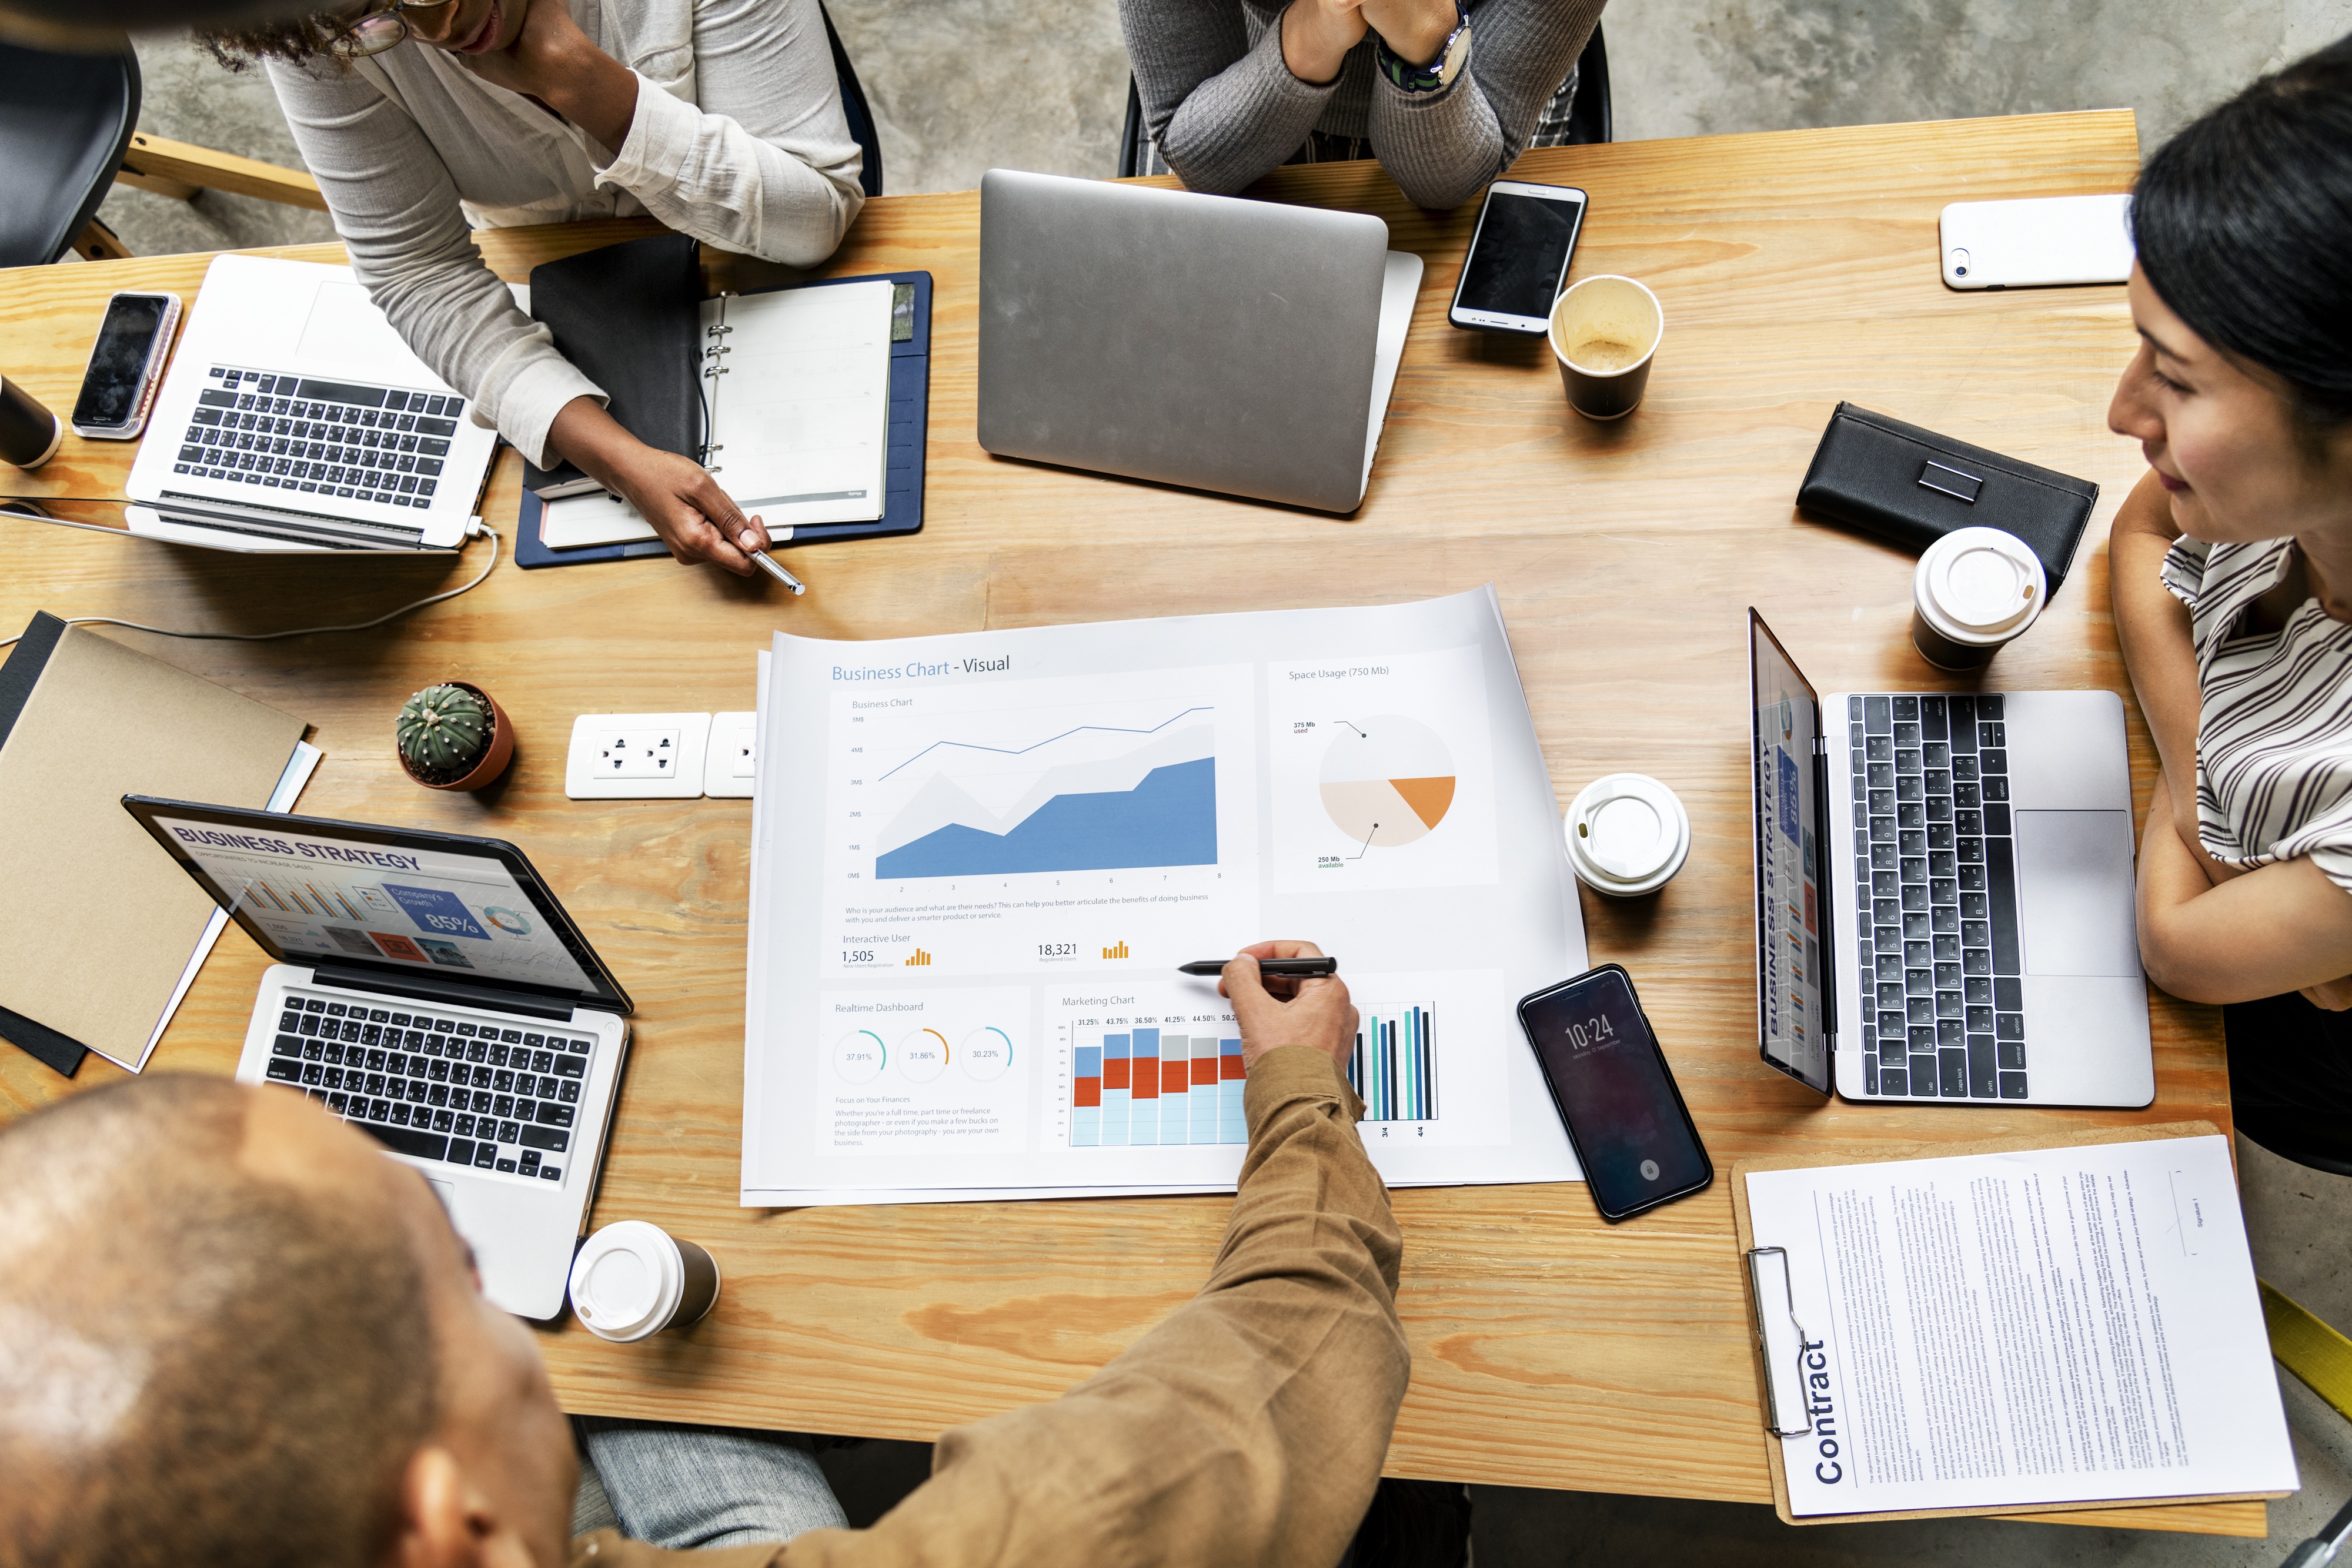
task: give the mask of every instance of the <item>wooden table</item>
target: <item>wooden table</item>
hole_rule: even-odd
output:
[[[1647,902],[1584,901],[1593,957],[1631,967],[1717,1164],[1811,1146],[1943,1142],[2198,1117],[2230,1124],[2217,1013],[2154,997],[2157,1103],[2140,1113],[1823,1103],[1757,1060],[1742,610],[1758,604],[1822,689],[1942,687],[1906,642],[1910,557],[1793,513],[1792,495],[1832,405],[1843,398],[2101,483],[2105,499],[2070,580],[2034,632],[1995,663],[1997,685],[2128,688],[2107,613],[2105,524],[2142,464],[2103,415],[2135,340],[2120,287],[1956,295],[1938,282],[1937,214],[1947,200],[2119,191],[2137,169],[2133,117],[2118,111],[1559,149],[1528,154],[1517,172],[1591,193],[1576,275],[1622,271],[1653,285],[1668,321],[1645,406],[1622,424],[1592,425],[1569,412],[1543,345],[1450,330],[1444,317],[1476,208],[1437,216],[1409,208],[1375,164],[1281,170],[1260,194],[1378,213],[1430,265],[1367,501],[1346,519],[992,459],[974,443],[977,194],[873,201],[826,271],[930,270],[937,279],[927,527],[919,537],[794,551],[809,597],[656,560],[493,576],[483,588],[378,632],[254,645],[127,639],[313,723],[327,757],[302,809],[511,837],[541,864],[642,1008],[595,1220],[646,1216],[713,1248],[729,1279],[717,1313],[696,1331],[619,1348],[567,1325],[541,1340],[566,1406],[578,1410],[929,1440],[946,1426],[1055,1396],[1196,1290],[1228,1207],[1215,1197],[762,1211],[737,1207],[749,802],[567,802],[562,756],[575,713],[747,709],[767,632],[867,638],[1131,616],[1396,601],[1496,583],[1560,799],[1621,768],[1668,780],[1692,810],[1696,852],[1676,882]],[[1401,1300],[1416,1367],[1389,1460],[1395,1474],[1759,1502],[1769,1494],[1726,1182],[1703,1196],[1612,1228],[1576,1185],[1406,1191],[1395,1200],[1408,1242]],[[478,561],[257,560],[4,520],[0,619],[14,630],[36,609],[247,630],[357,618],[460,580]],[[107,292],[124,286],[195,291],[205,256],[13,271],[0,282],[0,366],[53,406],[68,405]],[[402,696],[448,675],[495,690],[523,737],[508,782],[474,798],[429,794],[404,781],[389,742]],[[231,1070],[263,957],[232,930],[155,1054],[159,1069]],[[131,448],[74,440],[16,493],[118,496]],[[500,274],[645,229],[601,223],[481,236]],[[2099,1520],[2259,1535],[2261,1504],[2108,1512]],[[19,1052],[0,1051],[0,1089],[11,1112],[56,1097],[62,1082]],[[495,478],[488,517],[511,530],[520,465],[509,453]],[[2145,800],[2155,758],[2134,710],[2135,786]],[[333,246],[273,253],[335,260]],[[79,1085],[115,1076],[93,1057]]]

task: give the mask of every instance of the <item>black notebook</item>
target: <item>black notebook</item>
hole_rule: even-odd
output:
[[[698,392],[699,356],[698,308],[702,293],[698,242],[685,235],[661,235],[599,248],[538,266],[530,273],[530,315],[551,330],[555,350],[609,395],[608,411],[624,428],[646,444],[701,462],[704,422]],[[551,471],[526,464],[525,488],[544,498],[597,488],[595,483],[569,463]]]

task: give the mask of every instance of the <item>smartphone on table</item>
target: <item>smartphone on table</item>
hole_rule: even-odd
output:
[[[1587,204],[1586,193],[1576,188],[1498,180],[1488,188],[1449,313],[1449,322],[1461,329],[1539,336],[1548,332],[1552,305],[1568,273]]]
[[[1956,203],[1943,208],[1939,222],[1943,280],[1949,288],[1964,290],[2126,282],[2136,256],[2129,226],[2129,194],[2116,194]]]
[[[1625,969],[1611,963],[1521,999],[1517,1012],[1601,1218],[1614,1223],[1707,1187],[1713,1168]]]
[[[181,310],[180,298],[166,292],[125,292],[113,294],[102,321],[69,422],[77,434],[94,439],[133,439],[141,434],[168,360]]]

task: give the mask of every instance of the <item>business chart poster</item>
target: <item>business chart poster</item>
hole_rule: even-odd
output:
[[[1413,605],[1108,623],[857,643],[776,637],[762,685],[747,1027],[743,1201],[755,1206],[1230,1189],[1246,1148],[1247,1063],[1228,1000],[1177,967],[1271,937],[1306,938],[1335,955],[1361,1017],[1345,1071],[1367,1106],[1360,1134],[1387,1179],[1395,1184],[1574,1179],[1576,1166],[1512,1010],[1514,999],[1585,967],[1581,925],[1559,840],[1558,808],[1490,592]]]

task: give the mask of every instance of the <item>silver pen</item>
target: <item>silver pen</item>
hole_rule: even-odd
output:
[[[793,595],[804,595],[807,591],[803,582],[776,561],[765,550],[753,550],[749,552],[753,562],[785,586]]]

